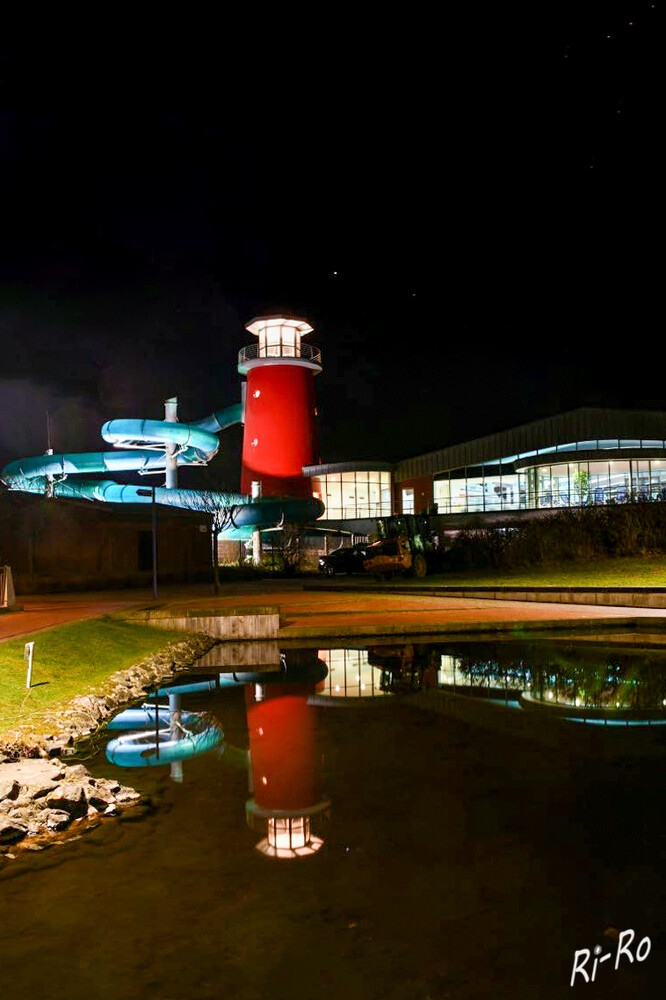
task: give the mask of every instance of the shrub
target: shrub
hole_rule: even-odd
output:
[[[445,554],[445,567],[451,570],[484,569],[509,569],[570,561],[585,561],[608,556],[632,556],[655,552],[666,552],[666,503],[654,501],[582,507],[528,520],[517,526],[467,529],[459,533]]]

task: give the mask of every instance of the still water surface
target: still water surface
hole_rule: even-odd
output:
[[[569,987],[574,951],[610,941],[604,930],[630,927],[651,938],[652,951],[643,964],[602,967],[588,990],[607,996],[657,996],[666,970],[664,799],[666,656],[658,650],[569,643],[465,642],[428,645],[407,642],[352,649],[273,651],[235,676],[209,653],[187,681],[210,679],[223,686],[181,694],[178,705],[184,712],[208,712],[225,735],[213,749],[173,765],[148,757],[151,767],[122,769],[107,761],[103,745],[88,765],[93,773],[133,785],[150,798],[150,809],[103,825],[80,840],[41,854],[25,855],[0,873],[0,978],[3,998],[148,998],[401,998],[563,997],[586,986]]]

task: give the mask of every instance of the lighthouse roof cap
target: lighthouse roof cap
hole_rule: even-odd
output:
[[[267,328],[281,326],[292,328],[297,330],[302,336],[312,332],[313,328],[309,322],[301,317],[297,317],[284,312],[270,314],[257,316],[244,326],[248,332],[257,336],[263,330]]]

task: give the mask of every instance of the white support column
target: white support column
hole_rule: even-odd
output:
[[[260,566],[261,562],[261,534],[260,530],[254,530],[252,535],[253,551],[253,566]],[[261,497],[262,487],[260,481],[252,481],[251,490],[252,499],[257,499]]]
[[[54,476],[51,474],[47,474],[45,478],[46,478],[46,483],[45,494],[48,498],[52,498],[53,496]],[[53,455],[54,453],[53,448],[48,447],[45,453],[47,455]]]
[[[183,733],[181,727],[181,696],[177,694],[169,694],[169,704],[170,736],[171,740],[177,741],[183,738]],[[183,783],[183,768],[182,761],[172,761],[170,767],[170,772],[172,780],[178,783]]]
[[[170,489],[177,488],[178,484],[177,446],[174,444],[167,444],[165,451],[166,473],[166,488]],[[177,410],[178,404],[178,400],[176,396],[165,400],[165,422],[178,422]]]

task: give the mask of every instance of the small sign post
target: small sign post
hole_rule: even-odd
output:
[[[33,659],[34,645],[35,645],[34,641],[25,643],[24,658],[28,664],[27,670],[26,687],[29,690],[31,686]]]

